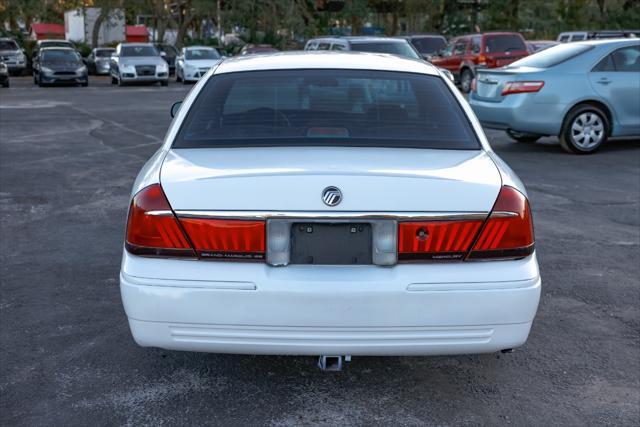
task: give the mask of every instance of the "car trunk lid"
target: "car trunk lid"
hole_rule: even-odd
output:
[[[494,163],[484,150],[459,150],[323,147],[269,147],[265,148],[224,148],[172,149],[166,156],[161,172],[161,183],[169,202],[174,210],[205,211],[236,210],[262,211],[431,212],[489,212],[500,190],[501,177]],[[327,206],[322,199],[323,190],[331,186],[339,188],[343,196],[341,203],[334,207]]]

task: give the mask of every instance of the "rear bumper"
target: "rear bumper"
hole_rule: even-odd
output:
[[[556,104],[537,103],[532,99],[536,94],[515,94],[504,97],[501,102],[493,102],[480,100],[473,92],[469,95],[469,103],[477,117],[483,126],[490,129],[511,130],[527,133],[543,135],[558,135],[561,129],[565,108],[565,104],[556,103]]]
[[[140,345],[176,350],[228,353],[314,355],[431,355],[491,352],[521,346],[526,340],[539,302],[540,282],[535,255],[516,261],[455,263],[446,264],[400,265],[390,268],[369,266],[291,266],[280,268],[256,264],[150,259],[133,256],[125,252],[120,279],[122,298],[134,339]]]

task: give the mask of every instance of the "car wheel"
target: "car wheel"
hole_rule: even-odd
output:
[[[87,80],[86,82],[82,83],[81,86],[84,87],[88,87],[89,84]]]
[[[37,83],[39,87],[43,87],[45,86],[40,75],[38,73],[37,82]]]
[[[469,93],[471,89],[472,79],[473,81],[473,73],[468,69],[464,69],[461,73],[460,80],[461,90],[465,93]]]
[[[187,81],[188,80],[182,79],[183,84],[186,85],[190,83]]]
[[[9,80],[8,79],[4,82],[3,82],[2,86],[5,88],[9,88],[10,86]]]
[[[168,86],[168,80],[163,81],[159,82],[161,83],[161,86]]]
[[[182,80],[180,76],[178,71],[176,69],[175,78],[177,83],[181,82]]]
[[[511,130],[507,130],[506,132],[509,137],[513,140],[519,142],[527,143],[531,143],[535,142],[540,139],[541,136],[521,133],[516,131]]]
[[[564,121],[560,137],[560,144],[563,149],[569,153],[578,154],[590,154],[596,152],[599,148],[608,138],[610,127],[607,116],[602,109],[594,105],[585,104],[573,108],[567,115]]]

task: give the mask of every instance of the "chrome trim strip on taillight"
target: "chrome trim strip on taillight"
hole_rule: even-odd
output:
[[[278,219],[315,219],[320,220],[343,219],[380,220],[415,221],[428,220],[485,220],[490,212],[406,212],[336,211],[238,211],[182,210],[175,210],[176,216],[184,218],[204,218],[257,220]],[[498,212],[502,216],[518,215],[510,212]],[[162,211],[157,211],[160,215]]]

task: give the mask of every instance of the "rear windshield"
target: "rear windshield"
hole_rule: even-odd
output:
[[[0,40],[0,51],[7,50],[11,51],[14,50],[18,50],[19,48],[15,41],[11,40]]]
[[[355,43],[351,42],[351,50],[354,51],[368,52],[393,54],[413,59],[419,59],[420,57],[412,47],[406,42],[361,42]]]
[[[485,53],[492,53],[512,51],[518,51],[527,50],[525,44],[523,40],[520,36],[516,35],[495,35],[487,37],[486,42]]]
[[[410,41],[418,51],[423,54],[429,54],[434,53],[442,49],[446,46],[446,42],[443,38],[437,37],[430,37],[426,38],[414,38]]]
[[[367,146],[454,149],[479,149],[479,144],[461,108],[440,77],[419,74],[360,70],[324,70],[284,70],[229,73],[217,75],[208,81],[191,108],[174,143],[174,148],[265,146]]]
[[[158,56],[158,51],[154,47],[146,45],[139,46],[122,46],[120,56],[127,57],[143,57]]]
[[[559,64],[565,61],[592,49],[592,46],[581,44],[561,44],[538,52],[533,55],[524,58],[514,62],[507,66],[507,68],[518,67],[548,68]]]

